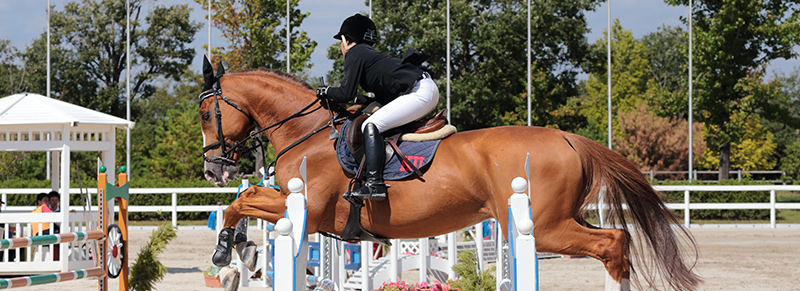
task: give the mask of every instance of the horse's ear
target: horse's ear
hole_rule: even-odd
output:
[[[216,82],[213,71],[213,68],[207,56],[204,56],[203,65],[203,81],[204,79],[203,91],[209,90],[213,88],[213,84]]]
[[[221,61],[220,63],[217,72],[216,76],[220,77],[225,74],[225,69]]]

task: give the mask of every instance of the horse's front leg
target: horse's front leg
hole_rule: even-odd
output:
[[[257,263],[257,245],[251,241],[247,241],[246,232],[238,235],[234,229],[244,217],[255,217],[274,223],[284,215],[286,197],[274,188],[253,186],[240,193],[239,197],[227,208],[224,214],[224,228],[219,232],[218,242],[211,260],[216,265],[224,268],[220,273],[221,282],[226,290],[238,285],[239,275],[237,270],[228,267],[232,258],[232,250],[234,245],[243,264],[253,272]]]
[[[224,224],[224,228],[234,228],[241,219],[247,217],[252,217],[276,223],[278,219],[282,218],[286,209],[285,202],[287,196],[281,194],[279,190],[269,187],[263,187],[253,186],[240,193],[239,198],[234,201],[225,211],[224,215],[225,219]]]

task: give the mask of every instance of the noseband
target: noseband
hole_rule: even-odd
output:
[[[237,151],[242,152],[243,145],[250,137],[232,144],[225,141],[222,129],[221,112],[219,104],[219,99],[221,99],[234,108],[246,116],[252,124],[254,121],[251,115],[247,113],[229,99],[222,94],[221,90],[216,83],[214,88],[204,91],[199,97],[201,105],[204,100],[212,97],[214,98],[215,114],[218,139],[217,141],[209,145],[203,147],[203,158],[206,162],[231,165],[235,164],[232,158],[232,154]],[[210,150],[217,147],[221,147],[222,151],[222,156],[214,156],[210,158],[205,155]]]
[[[218,80],[211,89],[202,92],[199,97],[200,103],[212,97],[214,98],[215,113],[218,141],[203,147],[203,158],[206,162],[232,166],[237,163],[233,159],[233,153],[237,152],[244,154],[258,147],[262,147],[265,162],[266,160],[266,144],[255,137],[265,131],[283,124],[292,119],[310,114],[323,107],[320,106],[308,112],[304,112],[317,103],[316,99],[306,106],[290,116],[271,125],[253,132],[243,139],[232,144],[226,142],[222,131],[221,112],[219,104],[219,99],[221,99],[247,117],[251,124],[258,126],[253,117],[223,95]],[[333,125],[327,122],[324,126],[315,130],[286,148],[276,155],[275,160],[271,162],[267,169],[276,163],[277,159],[287,151],[327,127]],[[221,146],[222,152],[222,156],[214,156],[210,157],[206,156],[207,151]],[[245,148],[245,143],[251,139],[255,140],[257,144],[250,148]],[[268,174],[270,177],[274,172]]]

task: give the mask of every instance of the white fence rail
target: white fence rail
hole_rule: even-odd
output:
[[[776,203],[776,191],[800,191],[800,185],[743,185],[733,186],[711,185],[672,185],[668,186],[654,186],[655,191],[684,191],[684,203],[667,203],[667,206],[671,209],[684,211],[684,224],[690,227],[690,210],[711,209],[723,210],[742,209],[770,209],[770,223],[771,228],[776,228],[776,213],[778,209],[793,209],[800,210],[800,203]],[[204,194],[227,193],[234,195],[237,191],[237,187],[215,188],[201,188],[130,188],[130,194],[171,194],[171,205],[143,206],[129,205],[129,212],[156,212],[171,213],[172,224],[177,227],[177,212],[203,212],[219,210],[217,205],[177,205],[178,194]],[[691,192],[720,192],[722,191],[758,191],[769,192],[771,202],[755,203],[690,203]],[[0,189],[3,201],[7,201],[7,195],[34,194],[50,192],[50,189],[40,188],[15,188],[13,189]],[[12,206],[2,205],[3,211],[9,210],[14,211],[32,211],[35,206]],[[70,210],[82,210],[82,206],[72,205]],[[90,188],[88,192],[92,195],[96,195],[97,188]],[[71,189],[70,194],[80,194],[80,189]]]

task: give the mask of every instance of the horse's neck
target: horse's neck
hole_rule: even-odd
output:
[[[280,125],[274,125],[298,112],[316,100],[312,98],[304,98],[304,95],[309,93],[303,90],[290,90],[292,91],[270,92],[265,92],[258,94],[257,98],[251,98],[250,105],[254,110],[253,115],[257,123],[260,128],[274,127],[263,132],[278,152],[306,135],[310,134],[325,123],[327,115],[324,109],[314,110],[316,103],[303,112],[308,112],[315,111],[310,114],[298,116]],[[289,97],[287,94],[293,94]]]

